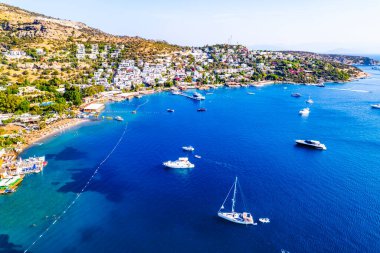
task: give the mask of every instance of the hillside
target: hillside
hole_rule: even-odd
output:
[[[0,73],[7,69],[11,81],[20,81],[25,77],[24,70],[29,68],[24,65],[28,63],[33,62],[36,68],[31,69],[46,69],[60,72],[54,76],[70,81],[78,76],[65,70],[70,70],[70,67],[77,67],[77,62],[74,56],[76,45],[82,43],[89,45],[95,43],[99,43],[101,47],[107,44],[114,46],[118,44],[123,44],[126,48],[122,53],[123,56],[134,58],[148,59],[160,54],[165,54],[180,48],[161,41],[148,40],[136,37],[120,36],[116,36],[108,34],[79,22],[58,19],[28,11],[15,7],[0,3],[0,49],[3,53],[12,50],[16,50],[25,52],[33,59],[19,61],[15,64],[20,66],[14,66],[10,69],[5,66],[0,66]],[[31,70],[28,77],[32,81],[41,77],[36,71]],[[35,57],[36,48],[44,51],[43,57]],[[82,68],[90,68],[92,63],[85,62],[79,65]],[[12,61],[8,59],[7,63],[3,58],[2,65],[9,65]]]

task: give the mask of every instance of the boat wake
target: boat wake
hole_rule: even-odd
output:
[[[37,239],[24,250],[24,253],[28,252],[44,235],[46,235],[49,230],[63,217],[76,202],[89,185],[102,166],[111,156],[124,138],[127,131],[128,125],[127,123],[120,137],[112,149],[108,154],[100,163],[96,169],[94,171],[91,176],[81,190],[70,204],[62,211],[60,215],[56,216],[55,217],[53,221],[37,238]]]

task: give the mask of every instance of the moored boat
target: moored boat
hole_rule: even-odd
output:
[[[172,109],[167,109],[167,112],[174,112],[176,110]]]
[[[193,152],[195,150],[193,146],[184,146],[181,148],[185,151],[188,151]]]
[[[327,149],[325,145],[321,143],[319,142],[321,141],[311,140],[295,140],[296,144],[308,147],[322,150],[326,150]]]
[[[187,157],[181,157],[177,159],[179,160],[173,161],[168,161],[163,163],[164,166],[169,168],[180,169],[186,169],[193,168],[196,166],[190,162]]]
[[[300,116],[301,115],[304,116],[308,116],[310,113],[310,109],[309,108],[305,108],[299,111]]]
[[[198,100],[203,100],[206,98],[204,96],[197,92],[194,92],[193,94],[193,98],[194,98]]]
[[[234,183],[230,189],[225,200],[224,201],[218,212],[218,216],[224,219],[238,224],[251,225],[258,225],[254,221],[252,216],[251,213],[247,212],[236,212],[235,209],[236,199],[237,187],[238,179],[236,176]],[[224,205],[228,198],[232,190],[233,190],[232,203],[231,211],[224,212],[223,210],[225,209]]]
[[[259,221],[262,223],[270,223],[270,219],[268,218],[259,218]]]
[[[120,116],[116,116],[114,119],[117,121],[123,121],[124,119]]]
[[[315,86],[320,87],[325,87],[325,84],[322,82],[319,83]]]
[[[206,110],[206,108],[200,108],[196,110],[199,112],[205,112]]]
[[[306,99],[306,103],[311,104],[315,103],[314,102],[310,97],[310,95],[307,101]]]
[[[301,97],[301,94],[299,93],[292,93],[291,96],[293,97],[297,97],[295,98]]]
[[[380,109],[380,104],[373,104],[372,103],[371,108],[376,109]]]

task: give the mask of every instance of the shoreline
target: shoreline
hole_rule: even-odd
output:
[[[38,142],[54,136],[62,132],[74,127],[90,121],[91,120],[85,119],[75,118],[72,118],[68,119],[63,119],[56,122],[40,130],[38,130],[28,133],[24,135],[24,143],[20,146],[21,150],[18,154],[18,156],[23,153],[26,149],[28,149],[33,146]]]
[[[69,119],[64,119],[57,121],[43,129],[35,131],[25,134],[24,139],[25,143],[21,144],[21,151],[16,155],[18,156],[27,149],[34,145],[38,142],[48,138],[53,137],[57,134],[67,130],[71,128],[82,124],[86,122],[90,122],[90,119],[76,118],[71,118]],[[288,81],[273,81],[266,80],[262,81],[258,81],[247,84],[237,83],[233,85],[224,84],[214,85],[206,85],[207,89],[214,88],[218,88],[222,87],[229,88],[242,88],[251,86],[252,87],[262,87],[272,85],[282,84],[299,85],[311,85],[306,83],[299,83]],[[349,80],[338,82],[341,83],[346,83],[370,77],[369,73],[363,71],[361,74]],[[167,92],[173,90],[170,88],[164,88],[159,90],[154,90],[148,93],[144,92],[137,92],[142,96],[154,94],[162,92]],[[111,99],[99,99],[106,104],[116,102]],[[202,86],[195,86],[191,87],[186,88],[191,89],[203,90]],[[330,80],[326,80],[325,83],[334,83],[335,81]],[[91,103],[99,101],[100,100],[96,100]],[[130,99],[129,97],[124,100]]]

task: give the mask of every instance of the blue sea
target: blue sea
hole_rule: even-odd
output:
[[[380,71],[362,68],[373,74],[370,78],[343,84],[327,84],[325,88],[288,85],[275,85],[258,88],[220,89],[209,91],[205,101],[198,102],[168,93],[155,94],[138,99],[107,105],[104,116],[123,116],[124,122],[105,120],[89,122],[69,130],[25,151],[21,156],[46,155],[48,164],[43,173],[27,176],[15,194],[0,197],[0,252],[68,252],[265,252],[380,252],[380,110],[370,109],[371,104],[380,102]],[[243,210],[243,201],[255,219],[267,216],[272,222],[255,226],[237,225],[218,218],[217,213],[234,180],[235,176],[239,177],[241,189],[238,193],[236,210]],[[189,170],[163,169],[162,162],[175,159],[187,155],[196,168]],[[294,139],[318,139],[327,145],[326,152],[294,146]],[[308,105],[304,102],[309,96],[314,100],[309,117],[300,117],[297,112]],[[185,145],[194,145],[195,153],[184,153],[180,148]],[[302,98],[290,97],[293,92],[302,93]],[[207,107],[207,113],[196,112],[199,107]],[[167,108],[175,109],[174,113],[165,112]],[[202,159],[193,158],[195,154],[200,155]],[[137,114],[130,113],[137,109]]]

